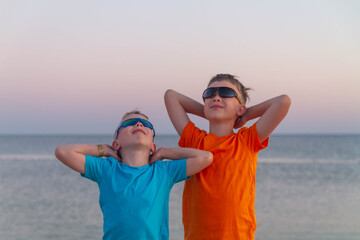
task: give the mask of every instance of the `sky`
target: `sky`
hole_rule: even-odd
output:
[[[0,134],[112,134],[123,114],[136,108],[147,114],[154,125],[158,134],[176,134],[167,115],[163,99],[164,92],[168,89],[173,89],[201,102],[201,95],[211,77],[219,73],[235,74],[245,86],[251,87],[249,107],[276,96],[286,94],[292,98],[292,105],[287,116],[275,131],[276,134],[360,134],[360,1],[307,0],[303,1],[135,1],[98,1],[86,0],[43,1],[5,0],[0,2]],[[191,116],[192,120],[202,128],[208,129],[206,120]]]

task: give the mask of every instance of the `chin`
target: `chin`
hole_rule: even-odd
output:
[[[235,122],[235,121],[237,117],[233,118],[233,117],[226,116],[223,112],[221,113],[213,113],[205,115],[206,119],[211,122],[226,122],[231,120],[231,121]]]
[[[209,122],[218,122],[223,121],[226,119],[222,116],[208,116],[207,118]]]

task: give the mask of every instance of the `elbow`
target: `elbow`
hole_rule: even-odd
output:
[[[176,91],[172,89],[167,89],[165,92],[164,97],[165,101],[167,100],[171,100],[175,98],[178,98],[179,97],[179,93]]]
[[[205,159],[204,160],[206,163],[206,167],[210,165],[211,165],[211,164],[213,161],[213,154],[210,152],[206,152],[206,156],[204,157]]]
[[[56,158],[61,161],[62,161],[64,155],[63,146],[57,146],[54,153],[55,153]]]
[[[175,90],[169,89],[165,91],[164,98],[165,103],[169,103],[170,102],[174,99],[176,98],[176,96],[177,92]]]
[[[173,105],[177,98],[177,92],[175,90],[169,89],[167,90],[166,91],[164,95],[164,101],[166,106]]]
[[[284,94],[280,96],[280,101],[283,106],[287,108],[289,108],[291,104],[291,99],[288,95]]]
[[[61,146],[57,146],[54,153],[57,158],[59,158],[59,157],[61,153]]]
[[[170,97],[174,94],[175,91],[171,89],[167,89],[165,92],[164,97],[166,99]]]

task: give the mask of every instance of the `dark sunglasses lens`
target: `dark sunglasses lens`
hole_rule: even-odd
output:
[[[209,98],[213,96],[216,90],[216,88],[210,88],[206,89],[203,93],[203,98]]]
[[[236,92],[232,89],[227,87],[220,87],[218,91],[219,91],[219,95],[222,97],[229,98],[235,97],[236,96]]]

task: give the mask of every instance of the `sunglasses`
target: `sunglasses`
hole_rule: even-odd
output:
[[[219,96],[223,98],[231,98],[235,97],[239,102],[241,105],[242,103],[235,90],[231,88],[227,87],[211,87],[209,88],[208,88],[204,91],[202,96],[204,101],[208,98],[212,98],[214,96],[215,92],[218,92]]]
[[[123,127],[125,128],[126,127],[135,125],[139,122],[145,127],[146,127],[153,131],[153,137],[155,137],[155,131],[153,125],[147,120],[140,118],[131,118],[126,120],[121,123],[116,132],[116,138],[114,139],[117,139],[119,134],[120,129]]]

